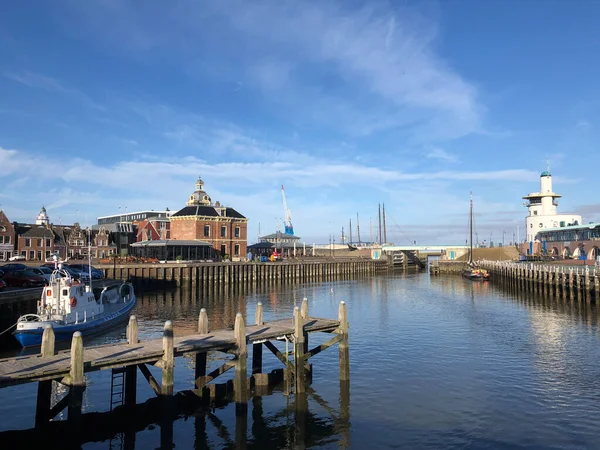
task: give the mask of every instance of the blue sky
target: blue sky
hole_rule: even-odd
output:
[[[600,3],[595,1],[445,1],[441,2],[275,1],[201,1],[139,2],[123,0],[58,0],[51,2],[5,2],[0,11],[0,204],[10,220],[32,222],[43,204],[54,223],[95,223],[95,217],[127,211],[183,207],[199,173],[212,199],[236,208],[249,218],[249,241],[255,243],[259,222],[262,234],[276,230],[283,217],[280,187],[284,183],[296,233],[308,242],[324,243],[360,214],[362,240],[367,239],[370,217],[376,223],[378,202],[386,203],[388,240],[398,243],[462,243],[466,240],[469,190],[474,192],[477,235],[509,242],[519,223],[522,232],[526,213],[520,197],[539,188],[539,173],[550,163],[556,191],[564,195],[559,211],[582,213],[585,222],[600,220],[595,168],[599,166],[600,80]]]

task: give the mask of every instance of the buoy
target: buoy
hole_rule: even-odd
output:
[[[72,297],[70,300],[70,305],[71,307],[75,307],[77,305],[77,301],[76,297]]]

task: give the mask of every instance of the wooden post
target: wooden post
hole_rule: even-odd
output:
[[[308,318],[309,312],[308,299],[304,296],[301,307],[301,312],[302,318],[305,322]],[[308,333],[304,333],[304,353],[306,354],[309,350],[308,345],[309,347]]]
[[[76,425],[81,421],[83,392],[85,388],[83,339],[80,331],[73,333],[71,348],[71,363],[70,372],[67,378],[69,387],[68,414],[68,420]]]
[[[137,320],[135,315],[130,315],[129,322],[127,328],[127,335],[128,345],[135,345],[139,343],[139,332]]]
[[[234,336],[236,341],[237,353],[235,367],[236,371],[234,381],[234,394],[236,406],[236,416],[243,415],[247,415],[248,406],[247,365],[247,348],[245,323],[242,314],[237,312],[234,328]]]
[[[339,334],[343,335],[343,340],[339,344],[339,354],[340,376],[340,380],[350,380],[349,361],[349,352],[348,335],[349,327],[347,315],[347,310],[345,302],[341,301],[339,306],[338,319],[340,323],[338,331]]]
[[[35,421],[35,426],[40,427],[46,425],[50,420],[52,384],[52,380],[39,381],[38,384]],[[55,344],[55,335],[51,324],[46,324],[44,330],[42,337],[41,352],[41,358],[48,358],[54,356],[55,352],[54,348]]]
[[[55,334],[53,329],[52,324],[45,324],[44,331],[42,337],[41,350],[41,354],[42,358],[46,358],[54,356],[55,352]]]
[[[169,320],[165,322],[163,336],[163,355],[161,363],[162,371],[162,381],[161,394],[164,395],[169,396],[173,395],[174,373],[174,345],[173,326],[172,322]]]
[[[196,353],[195,358],[195,380],[206,375],[207,355],[206,351],[200,353]],[[204,335],[208,334],[208,318],[206,309],[202,308],[199,314],[198,325],[198,335]]]
[[[295,355],[294,367],[295,369],[295,388],[296,394],[304,394],[306,390],[306,372],[304,368],[304,332],[303,325],[304,321],[300,309],[296,306],[294,309],[294,333]]]
[[[263,348],[262,343],[253,343],[252,348],[253,348],[252,365],[252,374],[257,374],[262,373],[262,352]],[[261,302],[258,302],[256,311],[255,324],[259,326],[264,324],[264,317],[263,306]]]

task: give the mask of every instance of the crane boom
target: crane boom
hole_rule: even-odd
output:
[[[282,197],[284,212],[284,224],[285,234],[292,235],[294,235],[294,232],[292,223],[291,210],[287,207],[287,203],[283,184],[282,186]]]

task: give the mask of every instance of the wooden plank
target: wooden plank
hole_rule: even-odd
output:
[[[61,378],[68,374],[70,366],[70,350],[64,350],[51,357],[43,358],[37,355],[0,359],[0,387],[29,382]],[[86,373],[94,371],[137,364],[154,363],[163,357],[162,338],[133,345],[125,343],[103,345],[86,348],[84,354],[84,369]],[[177,357],[189,353],[232,350],[235,346],[234,330],[215,330],[205,335],[196,334],[174,338],[174,352]],[[251,325],[246,328],[246,339],[248,343],[271,340],[294,334],[293,322],[287,318],[258,325]],[[340,325],[340,321],[308,317],[303,328],[306,333],[317,332],[334,332]],[[272,344],[270,349],[281,360],[286,360]]]

